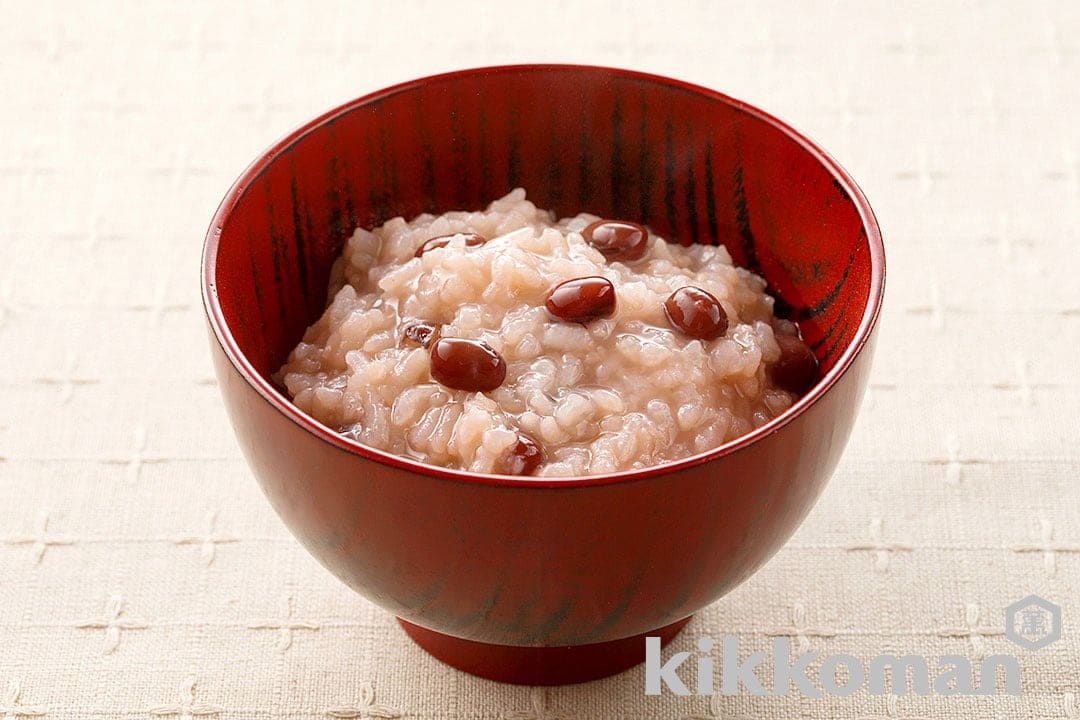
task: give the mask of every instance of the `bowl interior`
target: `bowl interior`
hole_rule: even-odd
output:
[[[865,199],[843,171],[797,134],[753,108],[710,91],[661,78],[608,69],[561,66],[521,66],[460,72],[410,83],[358,100],[296,131],[248,169],[219,209],[208,245],[208,297],[216,299],[229,332],[255,371],[268,380],[325,306],[329,269],[355,226],[373,227],[392,217],[478,208],[521,185],[532,201],[563,216],[583,211],[642,222],[673,242],[724,244],[738,262],[766,278],[780,314],[796,321],[827,372],[856,338],[871,309],[880,238]]]

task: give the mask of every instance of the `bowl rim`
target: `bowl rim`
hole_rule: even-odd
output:
[[[239,375],[262,399],[293,422],[335,448],[397,468],[440,479],[484,485],[557,489],[634,482],[682,471],[737,452],[773,434],[800,416],[834,387],[860,354],[877,322],[883,300],[885,279],[885,255],[880,228],[869,202],[850,174],[823,148],[784,121],[748,103],[703,86],[655,74],[605,66],[575,64],[541,63],[474,67],[446,72],[402,82],[343,103],[295,128],[258,155],[233,183],[215,212],[205,238],[200,270],[203,307],[215,339]],[[804,396],[768,423],[709,451],[649,467],[604,474],[557,477],[542,477],[483,474],[432,465],[368,446],[341,434],[304,413],[256,371],[240,349],[225,320],[218,297],[215,279],[217,253],[222,227],[249,187],[278,156],[320,127],[364,105],[433,82],[441,82],[467,76],[544,71],[550,70],[578,71],[646,81],[726,103],[783,132],[823,165],[851,198],[865,229],[870,253],[871,271],[869,295],[854,337],[834,365]]]

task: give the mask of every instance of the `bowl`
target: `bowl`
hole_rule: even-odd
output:
[[[583,681],[623,670],[643,660],[646,635],[671,639],[693,614],[745,580],[780,548],[810,510],[842,454],[866,384],[885,275],[880,231],[864,195],[841,167],[802,134],[756,108],[717,92],[663,77],[609,68],[553,65],[524,65],[466,70],[409,82],[358,98],[307,123],[268,149],[240,176],[219,207],[207,235],[202,266],[203,296],[220,390],[241,448],[272,506],[307,550],[346,584],[398,617],[407,633],[434,656],[464,671],[502,681],[543,685]],[[270,378],[325,306],[330,268],[355,226],[373,227],[392,217],[479,208],[520,185],[534,202],[564,217],[581,211],[642,222],[673,242],[724,244],[736,261],[766,278],[780,314],[796,322],[821,363],[822,377],[813,389],[774,421],[724,446],[679,461],[632,472],[556,479],[481,475],[423,464],[348,440],[299,411]]]

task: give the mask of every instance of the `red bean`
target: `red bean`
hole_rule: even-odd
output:
[[[614,313],[616,305],[616,295],[614,285],[604,277],[590,276],[566,281],[554,287],[549,293],[545,305],[550,314],[557,318],[568,321],[583,323],[602,317],[609,317]]]
[[[449,388],[468,391],[485,392],[493,390],[501,385],[506,375],[506,363],[499,353],[484,342],[455,338],[440,338],[430,347],[431,376],[440,383]]]
[[[455,233],[434,237],[424,242],[415,252],[415,257],[420,257],[427,251],[447,246],[453,238],[459,235],[464,236],[466,247],[473,247],[481,245],[487,242],[486,238],[476,233],[468,232]]]
[[[782,389],[800,396],[804,394],[816,383],[819,373],[818,361],[810,349],[800,338],[789,335],[776,334],[776,339],[781,351],[780,358],[771,370],[771,377],[774,383]]]
[[[664,308],[670,323],[685,334],[691,337],[708,341],[724,335],[727,330],[729,322],[725,311],[717,299],[711,294],[700,288],[690,286],[677,289],[665,302]]]
[[[649,233],[642,225],[625,221],[600,220],[592,223],[585,228],[582,234],[585,240],[609,260],[633,261],[642,258],[647,250]]]
[[[438,338],[438,329],[433,325],[429,323],[420,321],[411,324],[402,329],[403,341],[427,348]]]
[[[517,442],[499,459],[495,469],[499,474],[521,476],[534,474],[537,469],[545,460],[543,449],[534,439],[527,435],[519,432]]]

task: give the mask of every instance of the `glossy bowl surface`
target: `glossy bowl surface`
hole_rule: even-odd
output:
[[[671,636],[686,618],[749,576],[783,544],[809,510],[841,456],[865,387],[884,284],[884,256],[879,228],[862,193],[845,171],[811,141],[762,111],[713,91],[666,78],[598,67],[535,65],[466,70],[409,82],[357,99],[300,127],[253,162],[227,194],[208,231],[203,260],[203,293],[219,385],[241,446],[272,505],[306,548],[344,582],[404,620],[410,635],[440,658],[477,674],[517,682],[570,682],[617,671],[641,659],[644,645],[633,638],[662,627]],[[823,379],[785,414],[750,434],[707,453],[645,470],[565,479],[484,476],[425,465],[355,443],[300,412],[270,379],[325,304],[329,269],[354,226],[373,227],[394,216],[482,207],[518,185],[528,189],[530,200],[563,216],[583,211],[641,222],[674,242],[724,244],[739,263],[766,277],[780,313],[796,321],[822,364]]]

